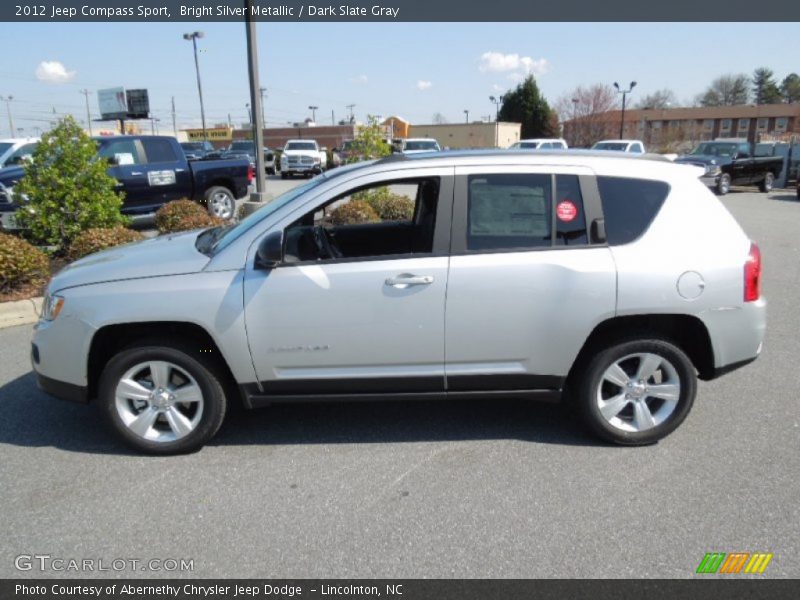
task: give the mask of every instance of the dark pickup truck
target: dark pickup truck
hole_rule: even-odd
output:
[[[210,214],[226,219],[233,218],[235,211],[235,200],[246,195],[249,185],[253,178],[253,169],[248,159],[227,159],[189,162],[176,139],[164,136],[111,136],[94,138],[98,145],[98,155],[107,159],[109,163],[108,173],[118,181],[118,191],[125,192],[122,213],[134,217],[152,213],[167,202],[184,198],[193,199],[206,205]],[[6,229],[16,228],[13,214],[19,207],[19,199],[13,196],[13,187],[24,175],[24,167],[0,168],[0,218]]]
[[[700,143],[691,153],[678,157],[674,162],[704,167],[705,173],[700,179],[707,185],[720,195],[727,194],[732,185],[757,185],[762,192],[768,192],[772,189],[775,179],[783,168],[784,157],[763,154],[769,151],[770,145],[760,145],[754,150],[750,142],[738,140],[716,140]]]

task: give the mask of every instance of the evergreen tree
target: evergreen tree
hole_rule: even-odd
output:
[[[530,75],[513,90],[505,94],[498,116],[498,121],[521,122],[521,138],[557,137],[557,128],[553,124],[558,122],[553,117],[553,112],[546,101],[541,95],[533,76]]]

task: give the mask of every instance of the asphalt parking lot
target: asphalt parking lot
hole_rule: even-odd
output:
[[[36,388],[28,360],[30,326],[0,331],[0,577],[64,576],[72,573],[15,570],[14,558],[21,554],[45,554],[68,559],[193,558],[194,572],[167,575],[203,577],[691,577],[706,552],[774,552],[764,577],[800,577],[800,429],[798,357],[800,353],[800,243],[797,236],[800,204],[789,190],[764,194],[736,191],[723,199],[750,236],[759,242],[764,258],[764,291],[769,301],[769,325],[762,357],[749,367],[700,386],[693,413],[675,433],[654,447],[620,448],[597,443],[555,405],[514,402],[399,403],[277,406],[250,413],[234,412],[208,447],[188,457],[150,458],[130,454],[101,421],[98,410],[48,398]],[[95,575],[164,577],[166,573],[122,571]]]

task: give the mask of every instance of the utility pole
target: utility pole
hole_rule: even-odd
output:
[[[267,90],[268,89],[264,87],[260,87],[259,90],[261,101],[261,113],[262,127],[266,122],[264,110],[264,101],[266,94]]]
[[[246,13],[245,19],[249,82],[250,86],[250,97],[252,108],[252,122],[253,138],[255,149],[255,175],[256,191],[250,197],[250,203],[263,203],[266,199],[266,187],[264,157],[263,126],[263,120],[261,114],[261,98],[259,78],[256,27],[256,23],[252,17],[253,0],[243,0]],[[250,204],[255,209],[259,204]],[[249,209],[244,209],[249,214]]]
[[[173,128],[174,135],[177,139],[176,115],[174,95],[171,98],[171,113]]]
[[[86,109],[87,119],[87,123],[89,132],[89,136],[93,136],[92,130],[90,112],[89,102],[88,97],[89,93],[90,93],[88,89],[79,90],[79,92],[85,96]]]
[[[334,111],[332,108],[331,114],[331,118],[332,126],[335,126],[335,120]]]
[[[0,96],[0,100],[6,102],[9,122],[10,131],[11,137],[16,137],[16,132],[14,126],[10,107],[10,103],[13,99],[12,94],[6,97]]]
[[[353,108],[357,105],[353,104],[349,104],[351,105],[346,105],[346,109],[348,109],[350,113],[349,120],[351,124],[354,123],[354,119]]]

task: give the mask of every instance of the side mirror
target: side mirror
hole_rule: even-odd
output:
[[[283,231],[275,231],[266,235],[264,239],[260,242],[256,253],[255,264],[255,269],[265,270],[274,268],[280,264],[283,260]]]

